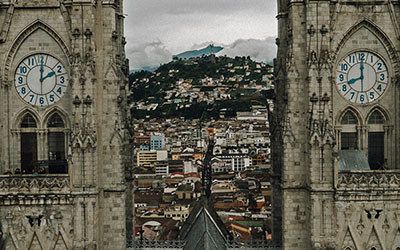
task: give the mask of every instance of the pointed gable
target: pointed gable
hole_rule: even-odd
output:
[[[224,224],[211,205],[210,205],[205,197],[204,197],[195,203],[194,207],[190,214],[188,218],[185,222],[180,232],[180,239],[184,240],[187,242],[184,249],[191,249],[189,250],[198,249],[226,249],[227,238],[230,234],[226,228]]]

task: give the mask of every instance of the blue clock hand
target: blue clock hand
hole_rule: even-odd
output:
[[[354,78],[349,80],[348,83],[349,84],[353,84],[357,81],[363,79],[360,77],[358,78]]]
[[[44,80],[55,75],[55,73],[56,72],[52,71],[50,72],[43,78],[42,79],[43,82]]]

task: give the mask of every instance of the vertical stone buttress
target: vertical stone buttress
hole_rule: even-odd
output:
[[[278,1],[278,10],[279,36],[277,41],[279,46],[276,64],[276,98],[273,134],[273,164],[274,180],[273,201],[274,205],[273,236],[277,244],[281,244],[286,249],[310,249],[320,246],[320,238],[331,237],[333,205],[333,166],[332,149],[335,144],[332,127],[330,74],[331,76],[330,55],[330,46],[328,37],[330,13],[330,1],[287,1]]]
[[[129,148],[129,124],[127,108],[127,78],[128,68],[124,52],[122,1],[113,1],[103,0],[93,4],[76,3],[71,8],[72,29],[75,34],[73,43],[74,57],[73,74],[75,74],[73,91],[75,109],[74,114],[74,126],[72,134],[72,155],[73,181],[74,189],[82,195],[77,199],[75,223],[80,224],[82,232],[77,239],[81,246],[87,246],[92,242],[96,242],[97,247],[101,249],[124,249],[127,240],[131,234],[132,225],[127,218],[131,218],[127,212],[130,208],[129,182],[130,153]]]

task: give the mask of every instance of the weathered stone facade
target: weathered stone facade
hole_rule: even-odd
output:
[[[127,107],[127,81],[128,67],[124,51],[122,0],[0,0],[0,135],[0,230],[0,246],[6,249],[125,249],[127,238],[131,233],[132,225],[129,210],[132,197],[129,192],[129,167],[131,163],[129,148],[129,127]],[[37,53],[43,53],[51,55],[61,61],[69,75],[69,84],[63,97],[54,104],[42,107],[30,105],[19,96],[14,85],[14,75],[17,66],[25,57]],[[40,161],[49,159],[49,118],[56,113],[61,117],[64,126],[53,131],[64,133],[66,158],[68,162],[68,171],[64,174],[21,174],[21,140],[23,132],[34,134],[37,147],[35,158]],[[27,113],[34,119],[35,127],[22,128],[21,121]]]
[[[398,170],[400,162],[400,98],[399,94],[400,76],[400,1],[348,0],[337,1],[329,0],[310,1],[298,0],[278,0],[279,37],[277,43],[279,47],[276,65],[276,99],[274,116],[272,117],[273,171],[274,240],[286,249],[400,249],[399,209],[400,203],[400,174]],[[387,64],[390,79],[385,92],[380,99],[366,104],[355,104],[342,97],[336,87],[338,63],[349,53],[362,50],[373,52],[381,56]],[[357,138],[357,147],[367,155],[373,142],[368,139],[369,132],[378,131],[384,135],[384,146],[385,170],[343,171],[338,170],[338,153],[341,148],[342,133],[354,131]],[[378,126],[368,122],[374,111],[378,111],[385,121]],[[342,119],[348,110],[352,113],[355,121],[354,125],[343,124]]]

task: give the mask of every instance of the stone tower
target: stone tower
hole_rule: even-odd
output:
[[[400,91],[400,20],[400,2],[396,0],[390,1],[354,0],[321,0],[317,1],[295,0],[278,0],[279,37],[277,43],[279,47],[276,63],[276,99],[274,115],[272,119],[273,169],[273,238],[286,249],[400,249],[400,192],[400,122]]]
[[[127,82],[128,66],[124,52],[122,0],[0,0],[0,136],[0,249],[124,249],[131,227],[129,210],[131,199],[129,191],[129,133],[127,103]]]

